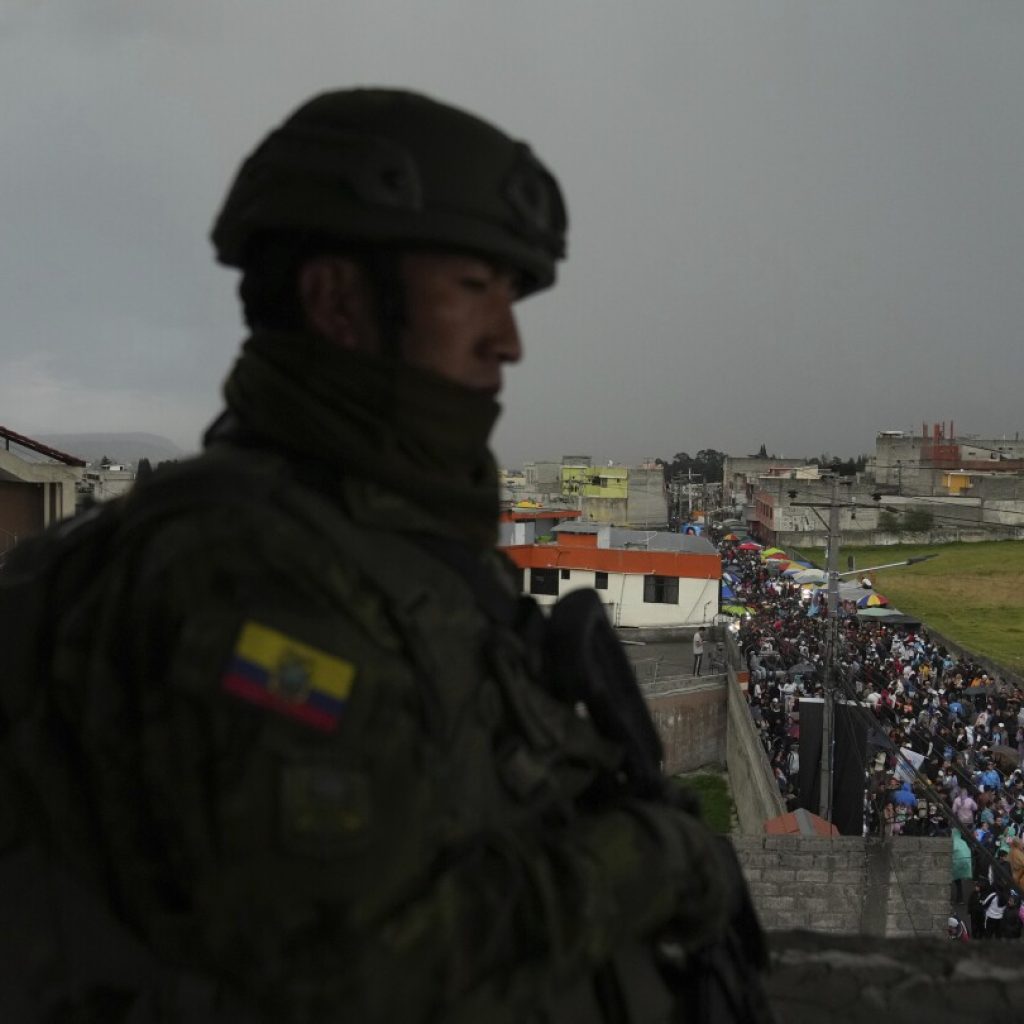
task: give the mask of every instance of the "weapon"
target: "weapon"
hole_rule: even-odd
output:
[[[568,594],[552,607],[546,630],[545,655],[549,684],[563,700],[584,706],[598,731],[624,748],[622,775],[627,792],[638,798],[668,803],[694,815],[700,814],[696,798],[680,787],[671,785],[661,772],[663,748],[633,671],[595,590],[579,590]],[[718,940],[695,950],[687,948],[687,936],[668,934],[654,944],[660,968],[690,1020],[717,1022],[747,1021],[768,1024],[773,1018],[757,972],[767,965],[767,946],[731,843],[721,838],[721,865],[731,881],[735,902],[726,933]]]
[[[594,590],[577,590],[565,596],[552,607],[545,638],[545,660],[551,687],[560,698],[571,705],[582,703],[598,731],[606,738],[618,743],[624,750],[623,772],[633,795],[646,799],[666,799],[666,781],[662,774],[663,749],[631,666]]]

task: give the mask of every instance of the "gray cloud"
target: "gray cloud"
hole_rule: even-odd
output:
[[[131,429],[163,433],[188,446],[217,407],[217,388],[241,335],[230,273],[214,268],[205,235],[230,176],[260,135],[305,96],[325,87],[364,82],[408,85],[471,107],[529,140],[564,180],[572,216],[571,254],[559,288],[521,307],[527,359],[512,372],[496,447],[506,462],[576,450],[622,460],[708,447],[810,454],[869,450],[876,430],[953,417],[960,429],[993,434],[1020,429],[1018,389],[1024,374],[1024,187],[1021,183],[1024,9],[1014,3],[913,0],[848,4],[726,2],[621,4],[606,0],[505,5],[468,0],[350,2],[243,0],[9,2],[0,12],[0,137],[6,165],[0,183],[0,283],[5,361],[0,387],[0,421],[25,432]]]

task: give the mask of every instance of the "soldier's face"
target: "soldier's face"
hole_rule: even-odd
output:
[[[513,308],[519,291],[512,273],[474,256],[449,253],[410,253],[402,256],[400,266],[405,286],[406,316],[401,338],[402,355],[406,362],[471,389],[494,395],[501,390],[503,364],[516,362],[523,356]]]

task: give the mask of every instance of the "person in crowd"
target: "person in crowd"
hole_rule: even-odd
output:
[[[1016,836],[1009,839],[1008,865],[1013,881],[1014,888],[1020,893],[1024,893],[1024,839]]]
[[[959,789],[952,802],[952,810],[959,823],[966,828],[972,828],[975,823],[975,819],[978,809],[977,803],[966,790]]]
[[[973,873],[973,857],[969,846],[959,830],[953,830],[952,835],[953,852],[952,859],[952,902],[957,905],[964,904],[964,882],[971,880]]]
[[[1002,938],[1003,920],[1009,898],[1008,890],[1002,885],[992,885],[988,893],[981,900],[981,905],[984,912],[983,939],[990,940]]]

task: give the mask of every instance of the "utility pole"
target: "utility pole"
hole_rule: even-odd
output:
[[[820,813],[825,820],[832,821],[833,743],[835,704],[834,678],[838,638],[839,575],[838,570],[839,542],[839,515],[840,509],[838,497],[839,479],[835,474],[832,478],[831,500],[829,510],[827,565],[828,583],[828,625],[824,687],[824,701],[822,723],[822,743],[820,773]]]
[[[831,822],[833,810],[833,785],[835,714],[836,668],[839,658],[839,577],[885,569],[912,565],[935,558],[935,554],[919,556],[895,563],[888,563],[840,573],[838,567],[840,540],[840,527],[839,476],[833,475],[831,479],[831,494],[829,503],[791,501],[793,506],[809,507],[827,529],[827,614],[826,657],[824,673],[824,698],[822,720],[822,743],[820,763],[820,783],[819,804],[820,816]],[[828,508],[829,516],[827,525],[818,511],[819,508]],[[795,499],[796,491],[789,491],[791,499]]]
[[[838,564],[840,542],[839,531],[839,477],[834,473],[831,478],[831,492],[829,504],[791,501],[794,506],[810,507],[827,530],[827,606],[826,656],[824,670],[824,699],[822,719],[822,743],[821,747],[819,809],[821,817],[830,822],[832,816],[833,762],[835,698],[835,665],[837,658],[838,634],[839,579]],[[827,525],[817,509],[828,507],[829,515]],[[791,500],[796,497],[796,491],[790,491]]]

